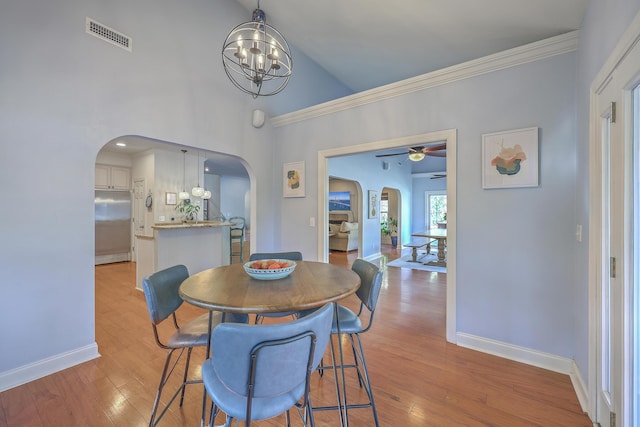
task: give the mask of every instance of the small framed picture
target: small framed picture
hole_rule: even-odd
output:
[[[283,167],[283,195],[285,198],[292,197],[305,197],[305,162],[301,161],[302,162],[285,163]]]
[[[368,218],[376,218],[378,214],[378,192],[375,190],[369,190],[368,193]]]
[[[538,172],[539,168],[538,149],[538,127],[527,128],[486,134],[482,135],[482,185],[484,189],[512,188],[523,187],[533,187],[538,186]]]
[[[177,193],[170,192],[166,192],[166,205],[176,205],[177,203]]]

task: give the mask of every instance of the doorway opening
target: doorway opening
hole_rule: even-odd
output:
[[[356,181],[339,177],[329,177],[329,201],[324,206],[327,214],[328,228],[327,236],[328,240],[326,257],[330,263],[344,264],[351,262],[360,256],[362,241],[362,229],[361,225],[362,212],[361,208],[362,192],[360,183]]]
[[[444,130],[421,134],[323,150],[318,152],[318,179],[319,185],[318,216],[319,220],[318,235],[318,254],[322,257],[321,261],[327,262],[328,254],[327,248],[328,240],[328,221],[327,214],[329,175],[328,162],[330,158],[382,150],[440,142],[445,142],[447,149],[446,163],[447,179],[446,183],[448,199],[447,215],[448,229],[447,233],[448,257],[446,307],[446,341],[453,343],[457,343],[456,328],[456,228],[455,224],[456,214],[456,189],[457,129]]]
[[[400,211],[401,203],[401,192],[397,189],[385,187],[381,190],[380,205],[380,215],[381,245],[391,245],[393,248],[402,247],[401,234],[402,227],[401,220],[402,216]]]

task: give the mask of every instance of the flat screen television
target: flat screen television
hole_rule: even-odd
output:
[[[350,192],[329,192],[329,211],[342,210],[351,210],[350,203]]]

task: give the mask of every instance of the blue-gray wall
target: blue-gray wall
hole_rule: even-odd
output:
[[[579,51],[281,127],[251,128],[251,111],[256,107],[275,115],[347,92],[302,55],[295,66],[300,71],[279,98],[254,100],[228,83],[212,41],[224,39],[231,26],[246,20],[246,11],[231,1],[194,0],[189,6],[165,0],[72,1],[4,0],[0,16],[0,142],[0,197],[11,202],[0,211],[0,268],[3,273],[0,303],[0,336],[10,352],[0,351],[0,377],[7,378],[28,365],[73,353],[95,344],[93,187],[95,156],[106,142],[123,135],[138,135],[242,157],[246,161],[256,196],[256,239],[270,245],[299,245],[310,259],[317,252],[317,233],[309,229],[308,218],[318,213],[317,150],[326,149],[451,128],[458,128],[458,296],[458,331],[576,359],[585,379],[588,347],[587,245],[574,242],[575,223],[588,227],[588,86],[640,5],[636,0],[591,1],[585,20]],[[480,156],[482,133],[533,126],[540,127],[540,187],[524,189],[482,190]],[[83,33],[86,15],[133,37],[135,50],[131,54]],[[282,199],[282,162],[305,160],[307,198]],[[380,176],[365,178],[364,190],[390,185]],[[365,254],[375,250],[375,244],[366,242]]]
[[[457,325],[460,332],[569,358],[573,356],[574,319],[568,306],[572,308],[575,192],[575,79],[576,53],[569,53],[526,64],[287,125],[275,129],[279,152],[283,162],[305,160],[307,165],[307,187],[310,197],[295,202],[296,209],[284,208],[281,213],[282,224],[294,224],[299,211],[317,211],[317,150],[353,145],[454,128],[458,134],[457,177]],[[533,126],[540,127],[540,185],[535,188],[483,190],[481,180],[481,134]],[[311,236],[308,240],[301,238],[301,243],[312,250],[317,244]],[[300,229],[286,230],[302,238],[305,224]],[[368,245],[363,255],[368,256]]]
[[[0,336],[7,351],[0,351],[0,389],[30,375],[34,365],[43,370],[63,367],[95,354],[94,231],[94,168],[98,151],[110,140],[125,135],[134,135],[237,156],[246,161],[248,172],[256,190],[257,224],[252,224],[257,240],[270,241],[281,234],[274,224],[281,196],[280,163],[273,148],[273,131],[268,121],[261,130],[251,127],[251,111],[259,107],[270,113],[304,107],[344,93],[344,88],[301,54],[295,58],[298,73],[273,107],[268,99],[255,100],[234,87],[224,73],[218,48],[234,25],[247,20],[246,11],[233,1],[192,0],[188,5],[166,0],[83,0],[3,0],[0,15],[0,183],[0,197],[14,207],[0,210],[0,268],[2,275],[0,306]],[[133,38],[133,52],[128,52],[85,33],[85,18],[88,16]]]
[[[588,314],[589,310],[588,277],[588,254],[589,204],[589,106],[590,86],[623,33],[640,10],[640,2],[636,0],[609,0],[605,1],[591,0],[581,27],[576,75],[577,79],[576,109],[577,121],[576,180],[578,184],[576,190],[576,224],[583,224],[583,244],[577,245],[574,261],[573,317],[575,326],[574,358],[583,376],[587,378],[589,329]]]

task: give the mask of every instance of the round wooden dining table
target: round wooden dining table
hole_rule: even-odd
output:
[[[345,267],[320,262],[306,261],[296,261],[296,268],[290,275],[282,279],[272,280],[258,280],[251,277],[244,271],[243,264],[235,264],[208,269],[187,278],[180,286],[179,293],[183,300],[196,306],[211,310],[234,313],[258,314],[305,310],[320,307],[327,303],[340,300],[356,292],[360,285],[360,277],[353,271]]]
[[[202,271],[187,278],[179,287],[179,294],[184,301],[207,310],[233,313],[256,314],[301,311],[320,307],[328,303],[334,303],[334,314],[339,336],[340,328],[337,316],[337,301],[355,293],[360,285],[360,276],[346,267],[319,262],[307,261],[296,261],[296,268],[288,277],[275,280],[258,280],[251,277],[246,273],[242,264],[226,265]],[[344,370],[341,368],[342,390],[340,390],[337,369],[333,369],[337,396],[340,426],[348,426],[348,416],[346,412],[346,396]],[[342,340],[338,340],[340,367],[344,366],[342,346]],[[332,364],[336,366],[333,340],[330,341]],[[206,391],[203,396],[202,423],[205,419]],[[210,356],[210,345],[208,345],[206,358]],[[211,315],[208,326],[212,327]]]

